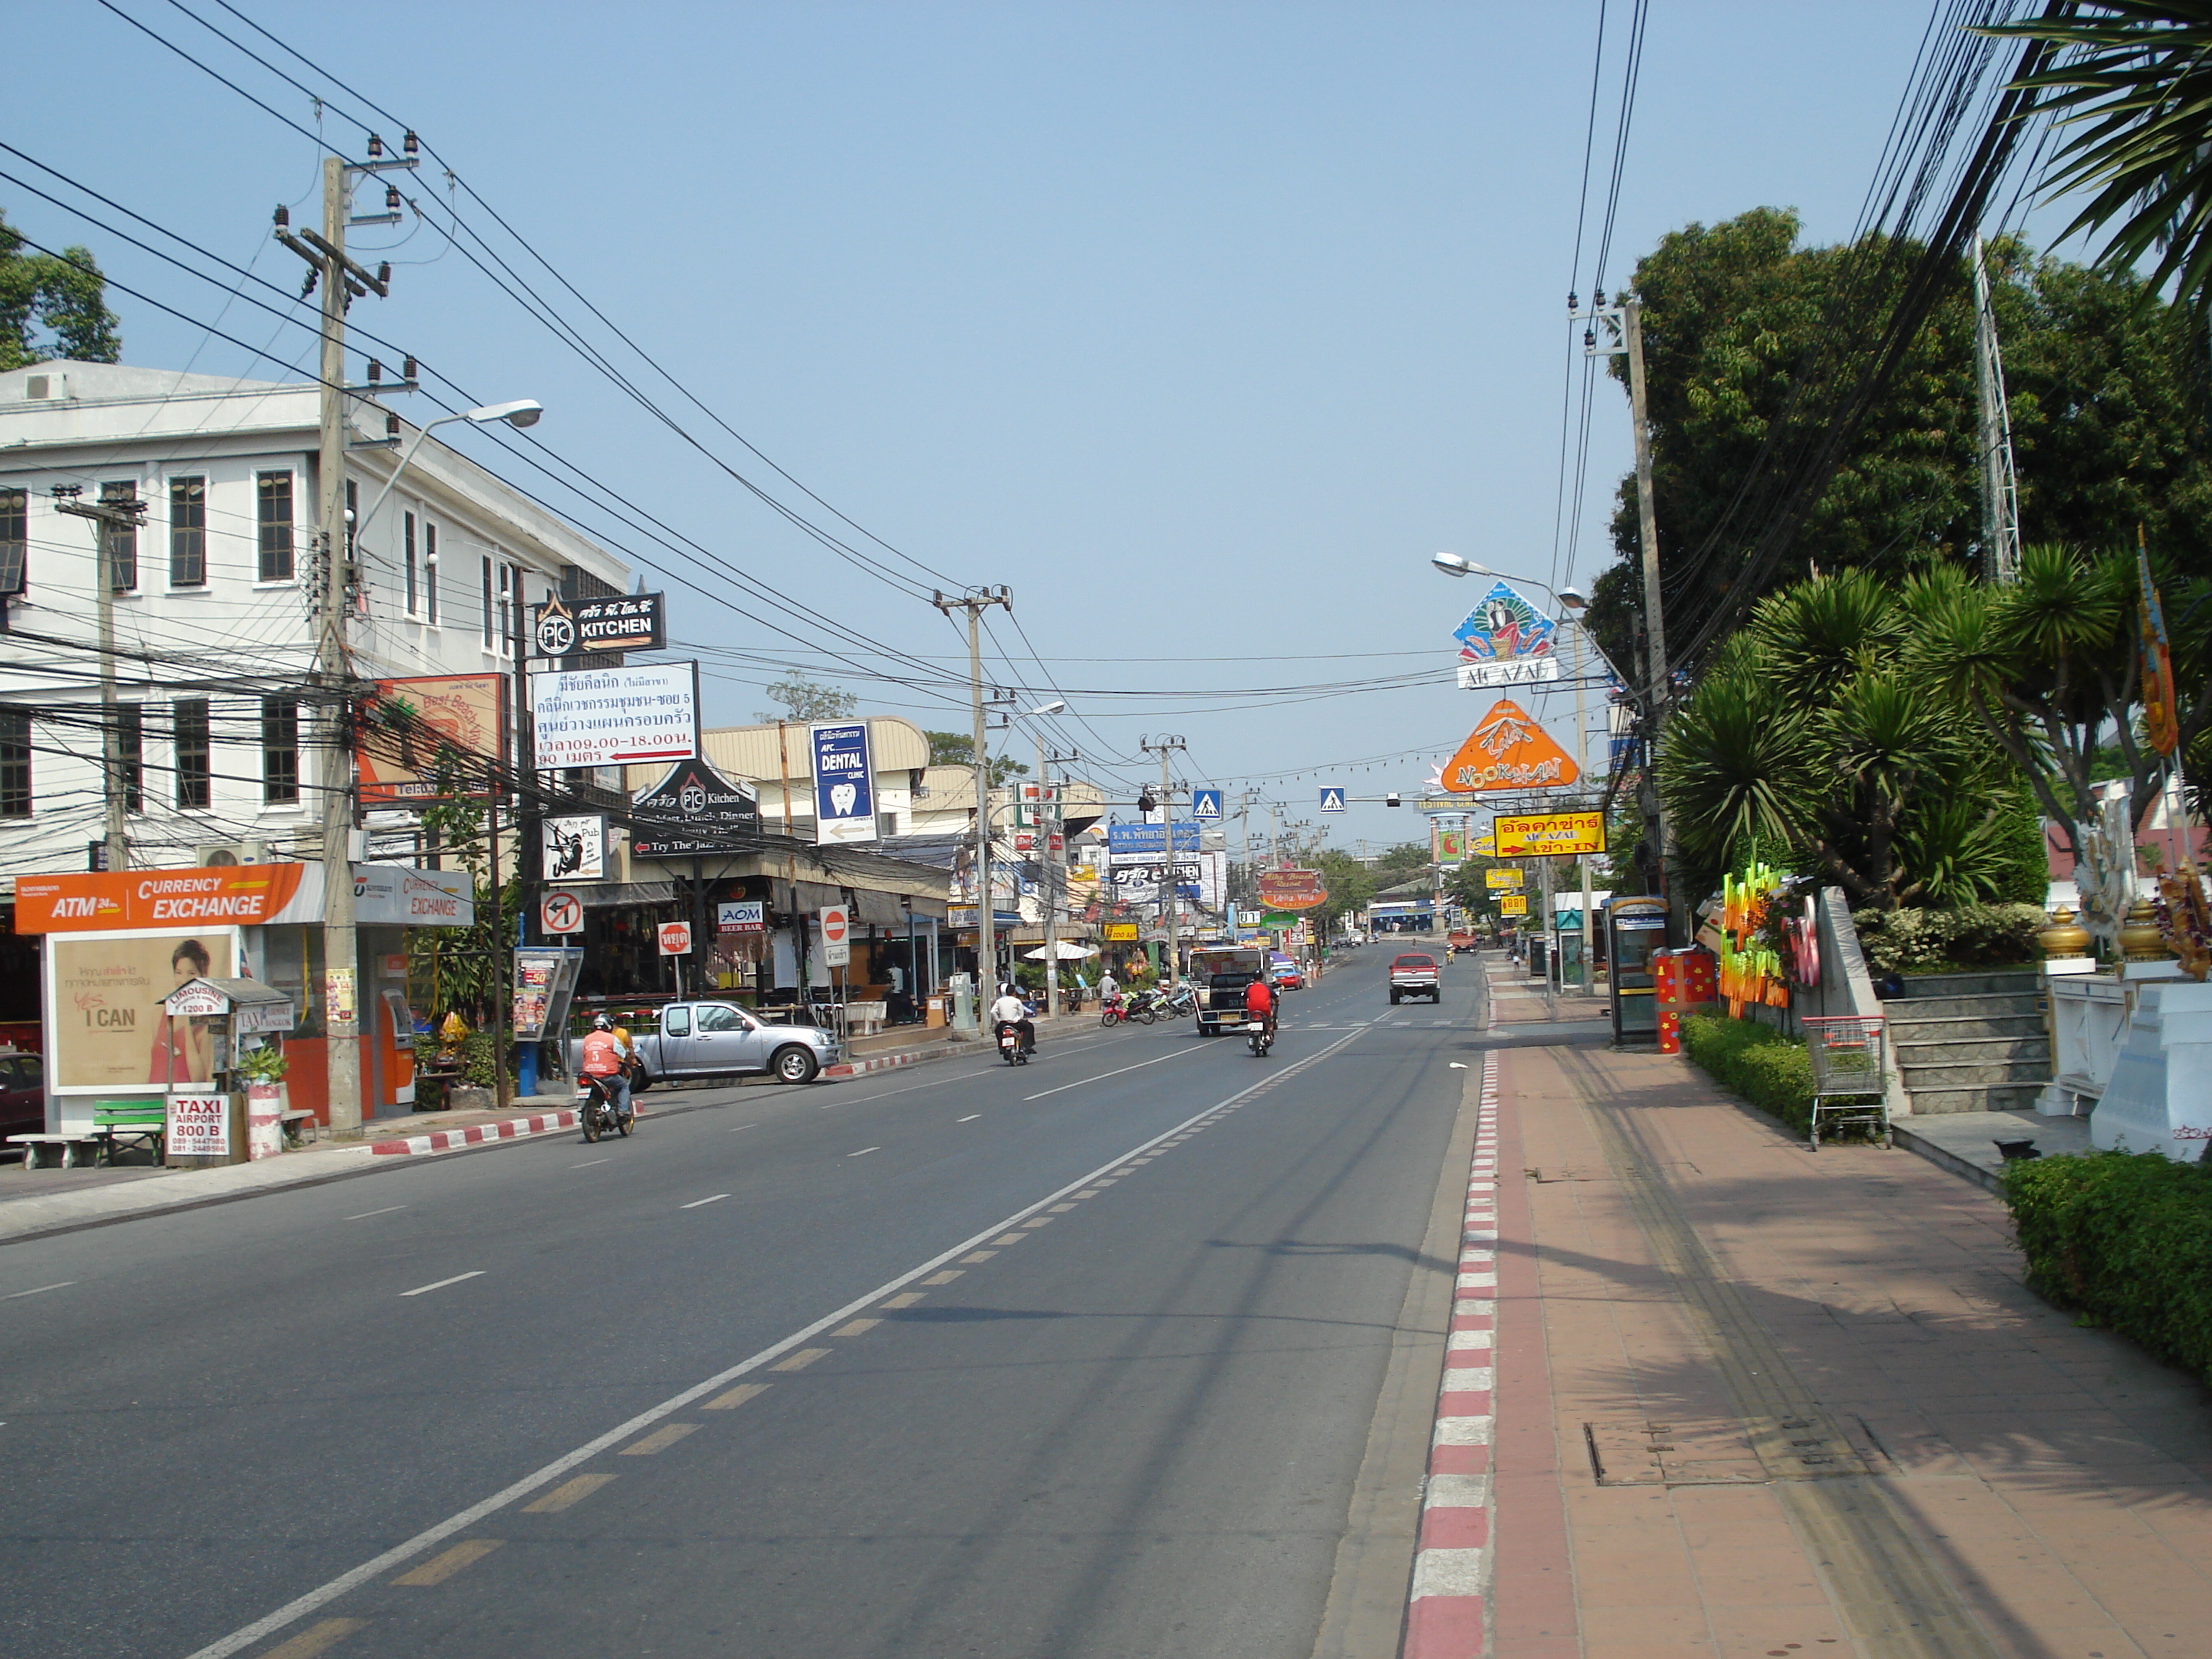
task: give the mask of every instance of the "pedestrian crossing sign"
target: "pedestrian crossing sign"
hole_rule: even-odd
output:
[[[1323,787],[1320,792],[1320,810],[1323,811],[1343,811],[1346,810],[1346,796],[1343,788],[1340,787]]]
[[[1196,788],[1192,791],[1191,815],[1194,819],[1218,821],[1223,817],[1222,792],[1219,788]]]

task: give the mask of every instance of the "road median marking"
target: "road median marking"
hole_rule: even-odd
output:
[[[400,1204],[344,1217],[341,1218],[349,1221],[368,1218],[403,1210],[410,1206],[405,1204]]]
[[[919,1281],[925,1285],[939,1286],[951,1283],[963,1275],[963,1269],[953,1268],[945,1270]]]
[[[761,1370],[799,1369],[784,1358],[808,1353],[807,1364],[830,1350],[805,1350],[800,1346],[894,1296],[1000,1233],[1085,1188],[1098,1186],[1131,1155],[1126,1152],[1043,1195],[1000,1221],[944,1250],[721,1370],[648,1407],[485,1498],[186,1656],[186,1659],[228,1659],[501,1511],[556,1484],[586,1462],[703,1398],[726,1390],[749,1373]],[[1260,1085],[1248,1085],[1139,1145],[1139,1153],[1218,1114],[1234,1109]],[[1342,1050],[1363,1034],[1356,1030],[1274,1074],[1277,1080],[1289,1077]]]
[[[588,1474],[575,1477],[523,1507],[524,1513],[558,1513],[567,1510],[616,1479],[612,1474]]]
[[[368,1621],[356,1619],[337,1618],[321,1620],[263,1656],[261,1659],[315,1659],[348,1635],[366,1627]]]
[[[487,1270],[471,1270],[471,1271],[419,1286],[399,1293],[403,1298],[416,1297],[461,1283],[477,1277],[483,1276]]]
[[[880,1305],[887,1309],[898,1310],[910,1307],[927,1299],[922,1292],[908,1291],[886,1299]]]
[[[0,1299],[17,1299],[69,1287],[77,1281],[59,1281],[54,1283],[10,1293]]]
[[[825,1348],[805,1348],[791,1354],[768,1368],[776,1372],[793,1372],[805,1368],[830,1354],[831,1350]]]
[[[681,1205],[679,1208],[684,1210],[699,1207],[730,1198],[732,1194],[726,1193],[715,1194]]]
[[[397,1586],[425,1587],[438,1585],[472,1564],[500,1548],[503,1540],[487,1539],[473,1539],[462,1541],[392,1581]]]
[[[856,1158],[861,1156],[867,1155],[881,1149],[880,1146],[872,1146],[848,1154],[848,1158]]]
[[[635,1456],[657,1455],[695,1431],[701,1425],[692,1423],[668,1423],[623,1449],[620,1455]]]
[[[702,1406],[702,1410],[726,1410],[733,1409],[767,1391],[771,1385],[764,1383],[746,1383],[732,1389]]]
[[[876,1317],[864,1317],[854,1320],[831,1334],[835,1338],[844,1338],[859,1336],[873,1328],[882,1322]]]

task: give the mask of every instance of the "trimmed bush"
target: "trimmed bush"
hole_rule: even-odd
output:
[[[2053,1304],[2085,1315],[2212,1384],[2212,1167],[2173,1162],[2160,1154],[2105,1152],[2006,1164],[2002,1188],[2027,1262],[2027,1284]]]
[[[2035,961],[2039,954],[2036,935],[2047,921],[2045,912],[2033,903],[1968,905],[1950,910],[1901,909],[1889,912],[1859,911],[1853,917],[1869,965],[1875,973],[1911,973],[2014,965]]]
[[[1682,1021],[1683,1048],[1692,1060],[1717,1080],[1754,1105],[1802,1131],[1809,1128],[1813,1081],[1810,1059],[1804,1043],[1764,1025],[1721,1016],[1694,1015]]]

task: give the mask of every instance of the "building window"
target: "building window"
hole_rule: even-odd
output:
[[[202,477],[174,477],[169,481],[170,549],[169,560],[169,585],[173,588],[197,588],[206,585],[206,529],[205,478]]]
[[[418,588],[417,527],[416,515],[412,512],[404,514],[404,566],[405,614],[413,617],[418,615]]]
[[[176,795],[176,806],[181,810],[206,810],[211,806],[212,774],[209,702],[205,699],[185,699],[173,704]]]
[[[521,572],[518,567],[502,564],[499,568],[498,636],[501,654],[513,656],[518,638],[521,612]]]
[[[298,703],[289,697],[265,697],[262,702],[263,796],[265,804],[291,804],[299,801],[299,728]]]
[[[100,521],[100,535],[112,592],[120,594],[135,591],[138,582],[137,559],[138,551],[137,530],[134,522],[111,523],[104,520]],[[137,484],[132,481],[103,483],[100,488],[100,501],[105,506],[129,506],[137,502]]]
[[[21,489],[0,489],[0,599],[26,592],[27,575],[28,518],[28,491]]]
[[[136,814],[143,811],[143,712],[141,704],[127,703],[117,707],[118,750],[121,784],[126,812]]]
[[[481,628],[483,648],[489,651],[495,647],[495,581],[494,562],[488,555],[481,561]]]
[[[424,600],[426,622],[435,627],[440,622],[438,531],[436,525],[426,523],[423,529],[424,541]]]
[[[292,472],[280,471],[258,474],[257,522],[258,543],[258,581],[285,582],[295,580],[295,542]]]
[[[0,817],[30,817],[33,809],[30,719],[28,710],[0,707]]]

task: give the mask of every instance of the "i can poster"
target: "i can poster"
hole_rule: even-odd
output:
[[[84,938],[58,934],[48,940],[52,988],[50,1066],[54,1086],[63,1090],[144,1090],[213,1082],[214,1068],[209,1030],[188,1018],[168,1017],[159,1006],[163,999],[195,977],[225,978],[234,975],[234,933],[226,928],[187,933]]]

